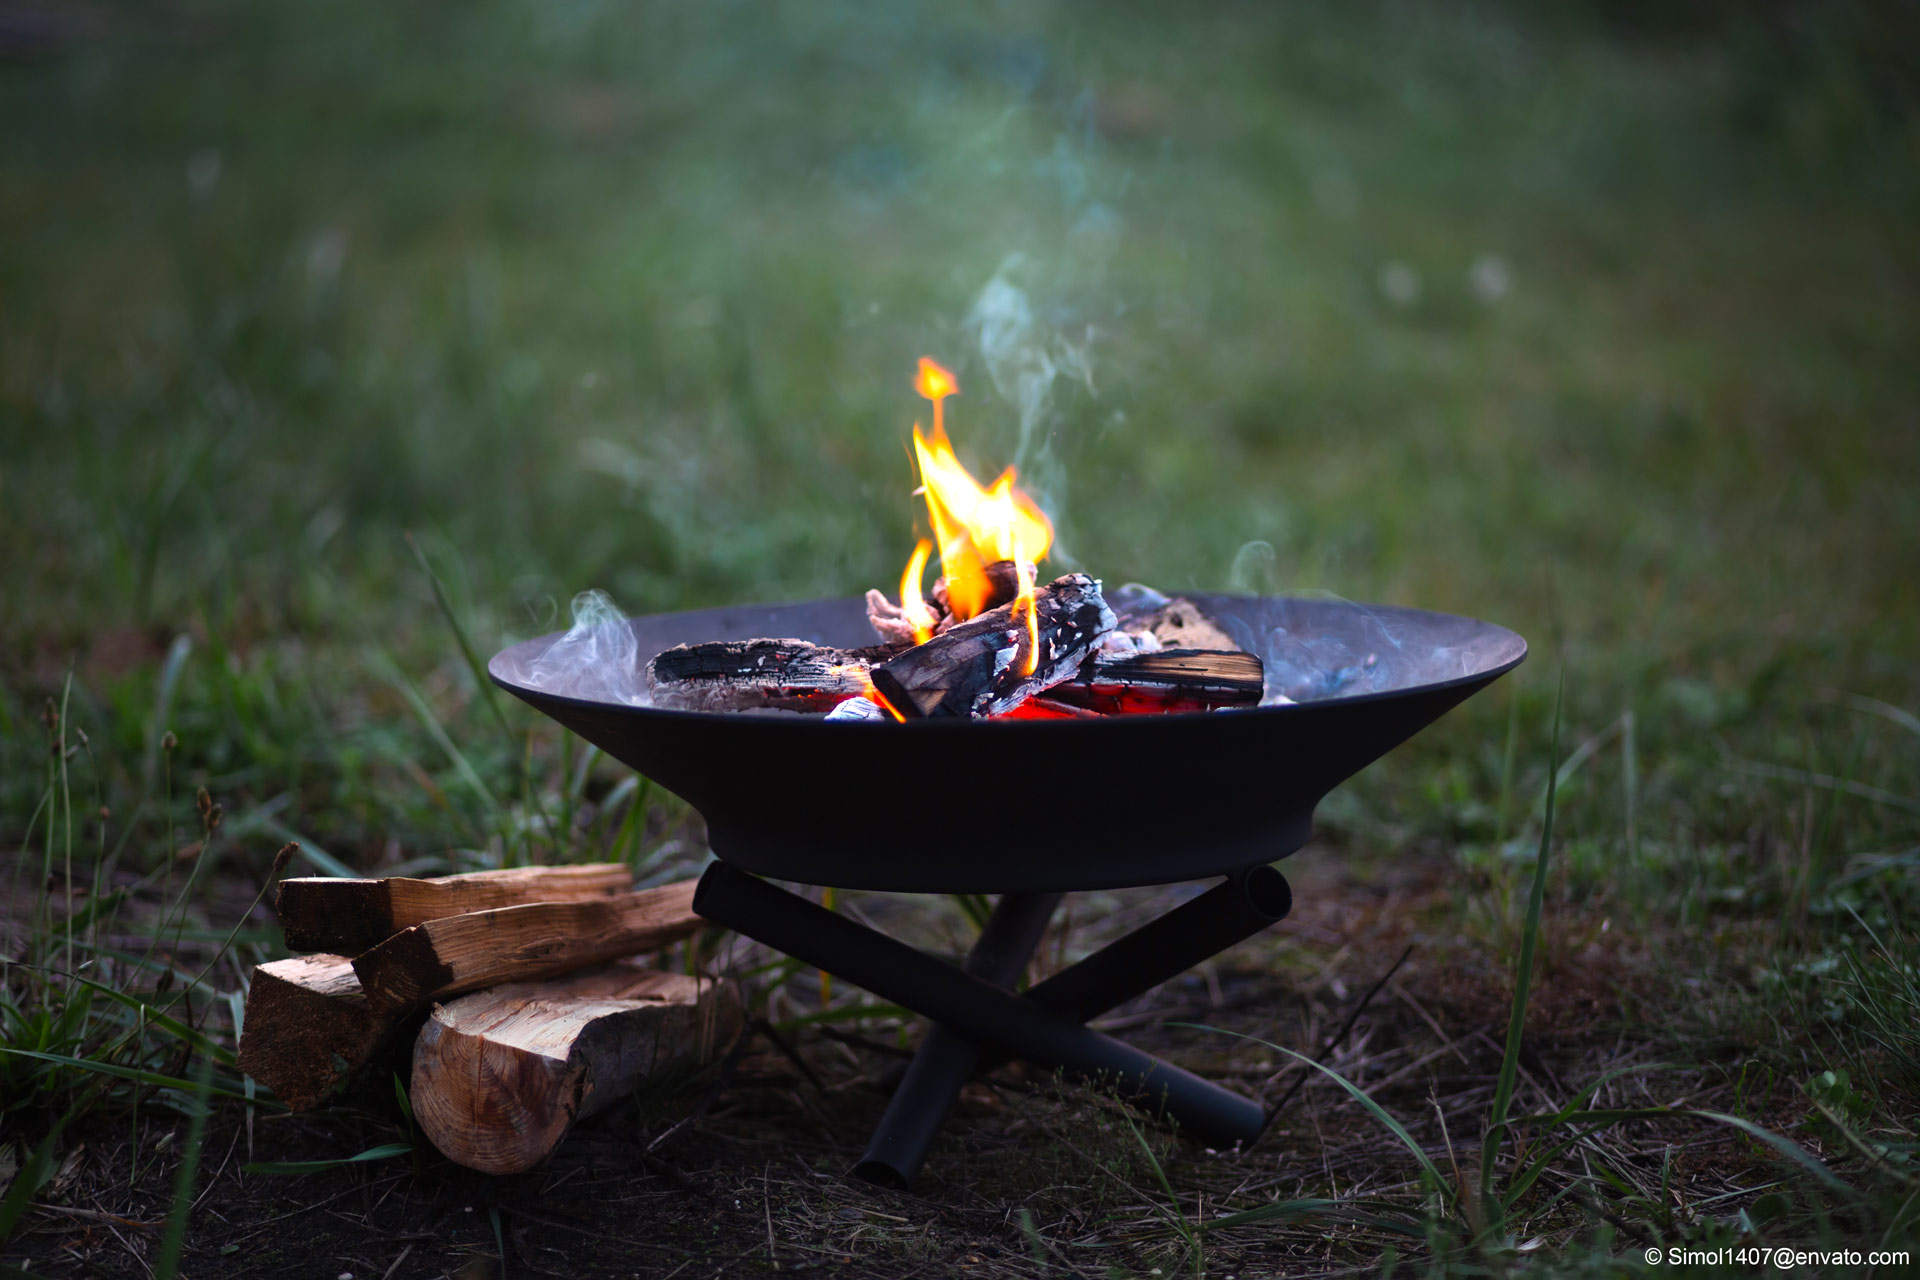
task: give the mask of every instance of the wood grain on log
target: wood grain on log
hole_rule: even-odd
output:
[[[731,990],[710,979],[654,970],[630,958],[593,971],[543,983],[514,983],[467,995],[436,1007],[421,1029],[414,1049],[410,1098],[413,1111],[433,1145],[458,1164],[492,1174],[519,1172],[540,1163],[557,1147],[574,1121],[601,1109],[651,1079],[661,1079],[714,1059],[740,1032],[743,1014]]]
[[[647,683],[654,707],[674,710],[719,711],[767,708],[824,713],[842,701],[867,691],[869,666],[895,652],[884,647],[842,650],[795,639],[757,639],[676,646],[657,655],[647,665]]]
[[[1001,714],[1054,685],[1072,678],[1094,644],[1114,626],[1114,617],[1102,598],[1099,582],[1083,574],[1068,574],[1036,590],[1031,604],[1039,641],[1031,672],[1026,671],[1030,635],[1019,602],[994,608],[874,667],[871,681],[897,711],[908,718],[948,716],[981,717]]]
[[[313,1109],[344,1086],[375,1054],[397,1019],[379,1014],[370,1007],[348,957],[322,954],[297,957],[255,966],[247,997],[237,1066],[296,1111]]]
[[[1263,665],[1258,657],[1247,652],[1171,649],[1120,658],[1097,655],[1079,679],[1056,686],[1047,693],[1050,700],[1107,714],[1160,713],[1258,706],[1263,691]]]
[[[668,945],[699,930],[705,922],[691,910],[695,880],[591,901],[536,903],[433,920],[403,931],[354,959],[353,967],[374,1010],[415,1010],[434,1000],[510,981],[533,981]]]
[[[294,878],[281,881],[276,906],[290,950],[357,955],[404,929],[433,920],[465,913],[545,901],[591,900],[631,890],[632,871],[620,863],[579,866],[513,868],[421,879]]]

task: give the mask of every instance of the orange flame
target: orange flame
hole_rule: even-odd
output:
[[[1030,637],[1037,630],[1031,607],[1035,564],[1044,557],[1052,541],[1052,523],[1029,496],[1015,487],[1016,471],[1010,466],[986,489],[961,465],[943,428],[942,401],[959,390],[953,374],[926,357],[921,358],[914,388],[934,403],[934,431],[928,438],[916,423],[913,435],[915,456],[946,582],[949,609],[960,622],[981,613],[993,593],[986,567],[1000,561],[1014,561],[1020,572],[1020,591],[1014,610],[1018,617],[1024,601]],[[1037,645],[1029,644],[1028,664],[1037,663]]]
[[[923,643],[932,638],[936,621],[931,609],[926,605],[921,589],[925,566],[932,549],[932,543],[926,539],[920,539],[902,576],[900,587],[900,601],[908,622],[912,626],[916,644]]]

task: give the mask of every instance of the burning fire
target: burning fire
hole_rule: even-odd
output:
[[[1018,589],[1013,608],[1016,618],[1024,617],[1029,635],[1025,658],[1028,672],[1037,661],[1037,627],[1032,608],[1037,565],[1052,544],[1052,523],[1028,495],[1015,487],[1016,470],[1009,465],[990,486],[983,488],[960,463],[945,432],[942,401],[959,390],[953,374],[930,359],[922,357],[914,384],[917,391],[934,403],[933,430],[930,438],[915,423],[913,438],[916,459],[946,585],[948,607],[956,621],[964,621],[984,611],[994,593],[988,566],[1010,560],[1016,567]],[[928,547],[923,541],[915,552],[902,583],[902,607],[912,616],[918,641],[932,637],[932,614],[921,599],[919,587]],[[927,620],[926,634],[921,634],[921,618]]]

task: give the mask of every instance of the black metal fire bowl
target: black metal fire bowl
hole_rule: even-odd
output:
[[[561,637],[556,633],[502,650],[488,666],[495,683],[692,804],[705,818],[713,852],[735,868],[783,880],[853,889],[953,893],[1055,892],[1170,883],[1241,871],[1285,857],[1308,841],[1315,806],[1330,790],[1523,660],[1525,640],[1497,625],[1440,613],[1329,600],[1198,595],[1187,597],[1254,653],[1312,652],[1316,640],[1341,636],[1343,652],[1374,654],[1389,675],[1371,691],[1236,711],[1041,721],[924,720],[905,724],[834,722],[788,712],[722,713],[672,711],[564,696],[532,684],[530,665]],[[844,599],[779,606],[746,606],[632,618],[640,663],[679,643],[786,636],[846,648],[873,642],[861,599]]]
[[[791,713],[683,713],[566,694],[568,678],[535,666],[561,636],[532,640],[495,655],[489,670],[496,683],[693,804],[705,817],[715,855],[693,898],[701,916],[927,1016],[933,1025],[853,1173],[872,1182],[911,1185],[969,1074],[1012,1056],[1102,1084],[1220,1147],[1255,1141],[1270,1118],[1265,1106],[1093,1030],[1087,1022],[1284,918],[1293,902],[1285,877],[1268,865],[1306,843],[1315,806],[1328,791],[1525,658],[1525,641],[1499,626],[1442,614],[1324,600],[1188,597],[1244,647],[1265,657],[1269,690],[1283,682],[1310,700],[1237,711],[1042,721],[831,722]],[[963,968],[923,953],[757,877],[849,888],[1001,895]],[[1013,991],[1065,891],[1170,883],[1217,875],[1227,880],[1019,995]],[[862,600],[663,614],[630,620],[638,663],[679,643],[790,637],[849,649],[871,641]]]

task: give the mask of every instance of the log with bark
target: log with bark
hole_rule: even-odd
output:
[[[977,718],[1005,713],[1031,697],[1073,677],[1093,646],[1116,625],[1096,580],[1078,573],[1065,575],[1036,590],[1029,605],[1018,601],[989,610],[873,668],[872,683],[898,713],[907,718],[955,716]],[[1025,609],[1032,608],[1037,648],[1032,646]]]
[[[237,1065],[295,1111],[311,1110],[345,1087],[373,1061],[405,1043],[401,1030],[405,1015],[371,1008],[347,956],[316,954],[256,965],[247,995]]]
[[[710,979],[654,970],[643,960],[626,959],[597,970],[543,983],[514,983],[467,995],[435,1007],[418,1034],[413,1055],[410,1102],[423,1130],[442,1154],[467,1167],[494,1174],[519,1172],[542,1162],[558,1145],[573,1124],[648,1082],[677,1078],[722,1053],[742,1029],[742,1010],[731,989]]]
[[[592,901],[535,903],[432,920],[402,931],[354,959],[353,968],[376,1014],[412,1012],[435,1000],[505,982],[537,980],[668,945],[705,927],[690,905],[697,882],[688,881]]]
[[[1048,700],[1104,714],[1160,713],[1258,706],[1263,690],[1263,665],[1257,656],[1241,651],[1170,649],[1124,657],[1095,656],[1076,680],[1055,686],[1047,693]]]
[[[722,711],[768,708],[823,713],[868,689],[868,667],[894,651],[881,646],[849,650],[822,646],[798,639],[759,639],[736,642],[713,642],[678,646],[658,654],[647,664],[646,677],[653,706],[671,710]]]
[[[592,900],[631,890],[632,871],[620,863],[577,866],[512,868],[421,879],[294,878],[281,881],[276,906],[290,950],[358,955],[406,928],[454,915],[544,901]]]

